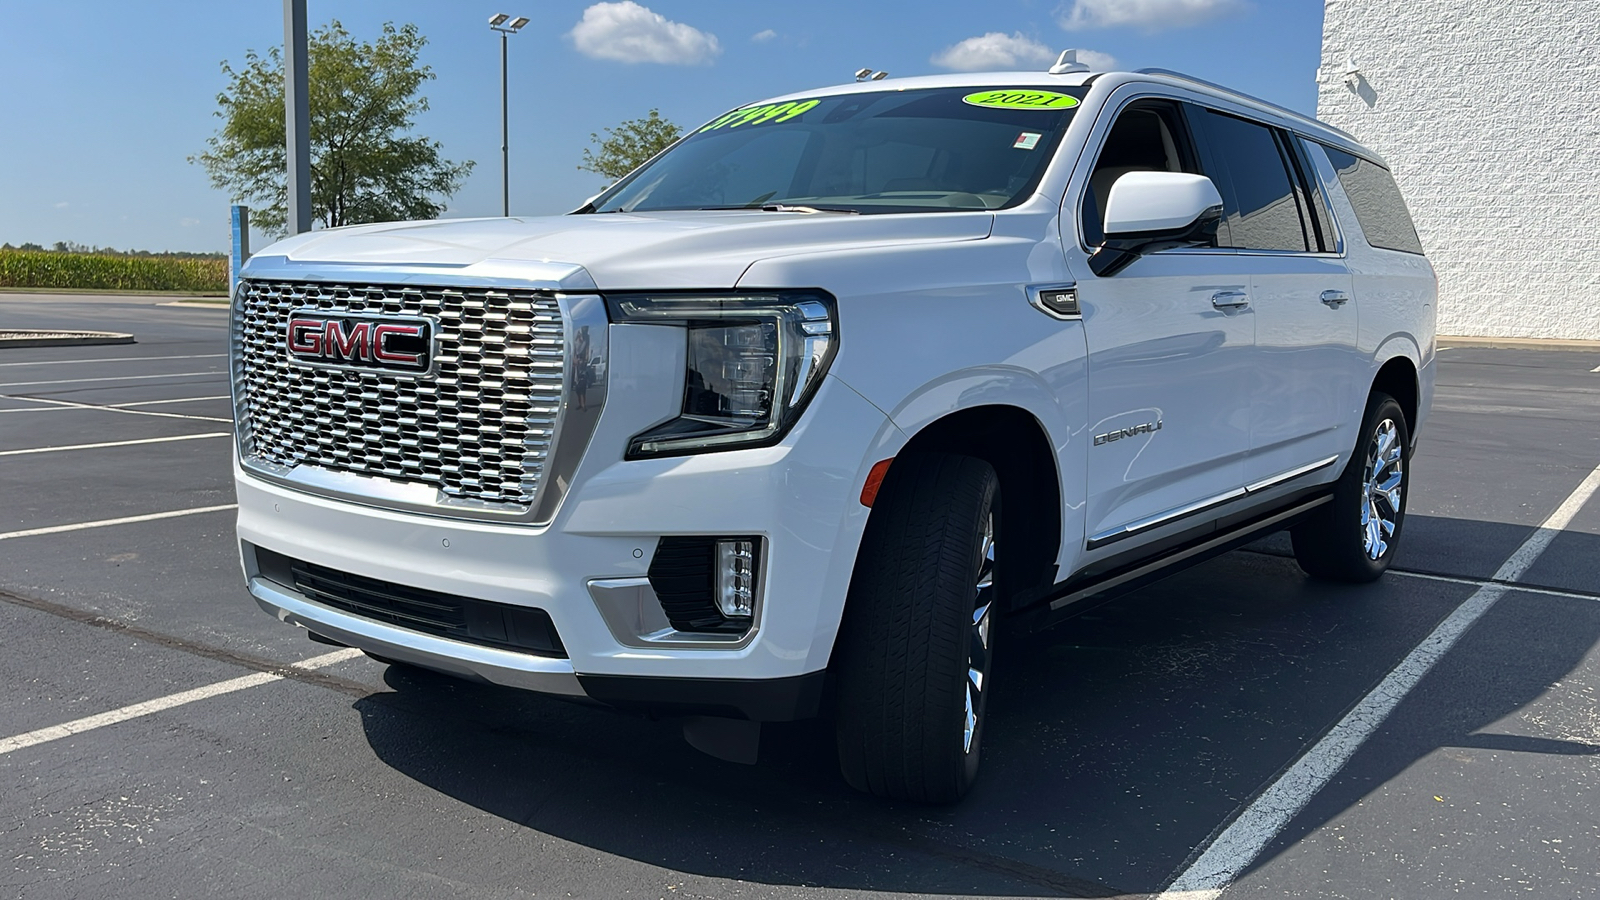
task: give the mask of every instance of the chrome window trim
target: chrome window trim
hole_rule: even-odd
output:
[[[357,474],[308,465],[285,467],[251,459],[245,442],[245,417],[241,416],[239,369],[230,337],[230,386],[234,401],[236,445],[240,467],[251,476],[307,494],[389,510],[468,520],[545,526],[554,520],[592,437],[605,402],[609,369],[609,322],[604,303],[586,269],[571,264],[491,260],[468,267],[347,265],[321,262],[301,263],[277,256],[252,258],[240,276],[241,283],[256,280],[347,284],[355,282],[452,288],[528,290],[554,293],[563,319],[565,351],[562,382],[562,407],[555,420],[546,467],[531,502],[526,506],[449,498],[430,485]],[[569,401],[576,396],[581,364],[589,368],[588,395],[582,411]],[[590,335],[589,359],[580,363],[575,344],[585,328]],[[238,291],[232,309],[238,311]]]

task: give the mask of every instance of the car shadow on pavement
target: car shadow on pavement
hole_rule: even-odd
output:
[[[1363,852],[1391,859],[1428,857],[1438,865],[1459,851],[1481,860],[1483,852],[1459,848],[1492,833],[1500,850],[1487,865],[1502,868],[1513,865],[1506,854],[1523,830],[1565,834],[1590,816],[1595,800],[1593,759],[1600,756],[1600,717],[1592,701],[1600,681],[1600,598],[1554,596],[1510,589],[1434,667],[1347,764],[1266,849],[1249,871],[1259,871],[1331,822],[1347,826],[1333,844],[1357,837],[1344,846],[1353,870]],[[1519,584],[1600,595],[1600,535],[1564,530]],[[1413,517],[1408,538],[1431,529],[1431,545],[1461,552],[1442,537],[1459,534],[1473,547],[1511,545],[1489,568],[1490,572],[1533,531],[1530,527]],[[1437,573],[1439,560],[1420,541],[1400,564]],[[1418,820],[1395,820],[1396,805],[1410,810]],[[1330,857],[1319,857],[1318,871],[1323,871]]]
[[[1475,588],[1471,585],[1395,577],[1360,587],[1307,581],[1289,559],[1238,551],[1087,612],[1039,635],[999,635],[1000,649],[983,776],[963,804],[941,809],[885,803],[849,791],[836,772],[831,735],[823,722],[768,726],[758,766],[721,763],[686,746],[675,725],[393,666],[385,676],[392,690],[356,702],[370,746],[384,763],[445,795],[563,841],[681,873],[764,884],[944,895],[1108,897],[1159,891],[1201,843],[1349,709]],[[1417,697],[1442,689],[1445,700],[1405,703],[1387,728],[1404,728],[1402,741],[1380,736],[1381,756],[1368,751],[1297,820],[1285,840],[1292,842],[1441,746],[1493,746],[1583,754],[1584,746],[1483,729],[1529,704],[1582,660],[1600,635],[1600,620],[1549,628],[1523,652],[1530,635],[1495,628],[1506,661],[1474,670],[1475,636],[1498,621],[1498,609],[1425,682]],[[1514,546],[1529,529],[1477,522],[1478,540]],[[1471,677],[1471,703],[1451,704],[1453,675],[1462,665]]]

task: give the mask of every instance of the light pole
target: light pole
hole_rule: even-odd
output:
[[[531,21],[526,17],[517,17],[513,19],[504,13],[498,13],[489,18],[489,26],[492,30],[500,33],[501,39],[502,156],[502,172],[503,215],[509,218],[509,156],[507,82],[507,36],[518,32]]]
[[[291,235],[309,232],[312,226],[311,186],[309,139],[310,129],[308,79],[307,18],[305,0],[284,0],[285,47],[284,52],[287,184],[286,225]]]

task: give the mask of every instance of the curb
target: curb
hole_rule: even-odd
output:
[[[1437,336],[1437,347],[1444,348],[1515,349],[1588,352],[1600,353],[1600,341],[1502,337],[1453,336]]]
[[[133,289],[95,288],[39,287],[0,286],[0,295],[21,295],[143,298],[152,297],[217,297],[225,300],[229,295],[225,292],[220,293],[203,291],[158,291]]]
[[[0,349],[15,348],[125,344],[136,343],[133,334],[109,332],[68,332],[12,331],[0,330]]]
[[[231,306],[225,298],[214,301],[186,300],[171,301],[155,304],[156,306],[165,307],[200,308],[228,310]]]

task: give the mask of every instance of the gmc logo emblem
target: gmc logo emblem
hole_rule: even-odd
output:
[[[432,359],[432,323],[425,319],[404,319],[346,314],[342,315],[304,309],[291,315],[287,330],[287,350],[293,360],[310,365],[352,369],[422,373],[430,370]]]

